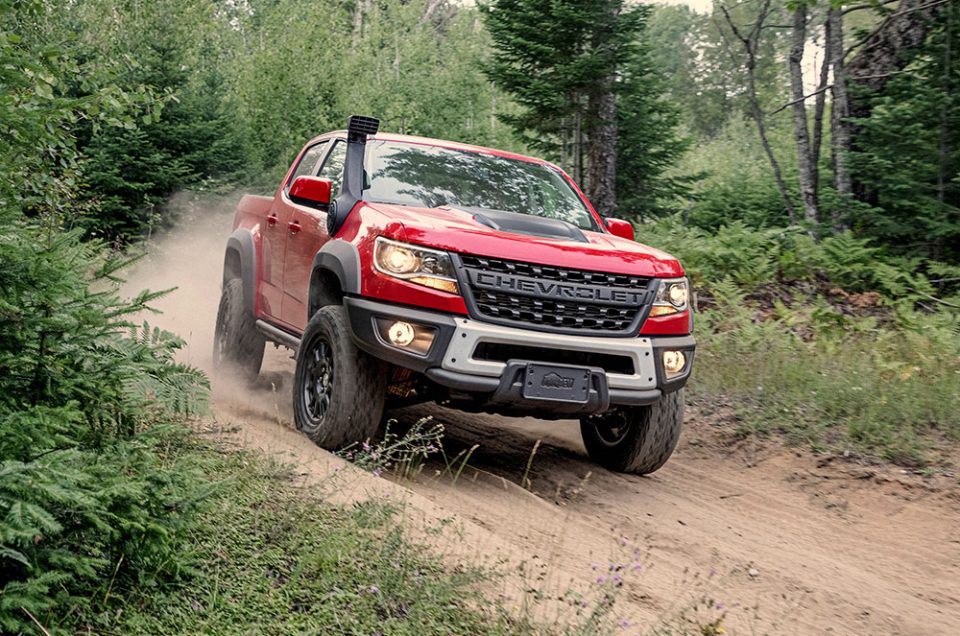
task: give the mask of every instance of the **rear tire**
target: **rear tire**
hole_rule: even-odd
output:
[[[615,410],[581,419],[581,434],[588,454],[592,460],[613,471],[640,474],[649,474],[661,468],[670,457],[678,442],[683,423],[684,400],[683,389],[662,396],[656,403],[646,406],[622,407]]]
[[[248,383],[253,383],[259,374],[265,349],[265,338],[256,330],[254,317],[246,308],[244,304],[242,280],[234,278],[227,281],[224,285],[218,311],[214,340],[213,367],[216,372],[225,372],[240,378]]]
[[[345,309],[341,306],[329,305],[321,308],[308,323],[298,350],[293,390],[294,417],[297,428],[320,446],[329,450],[335,450],[372,438],[377,434],[383,413],[387,384],[386,364],[357,348],[351,337],[351,330]]]

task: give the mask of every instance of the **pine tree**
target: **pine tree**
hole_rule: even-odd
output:
[[[875,196],[875,207],[860,207],[849,221],[854,230],[861,235],[875,237],[895,250],[915,255],[922,254],[937,260],[960,262],[960,140],[960,6],[952,2],[938,17],[923,46],[911,53],[912,59],[902,72],[889,79],[881,91],[869,96],[869,117],[853,120],[859,130],[856,151],[851,154],[849,167],[859,182]]]
[[[122,122],[132,112],[149,112],[148,91],[130,96],[117,86],[99,84],[97,73],[72,57],[42,28],[43,2],[0,0],[0,117],[5,134],[0,135],[0,619],[0,633],[62,633],[52,624],[74,604],[104,598],[102,582],[112,580],[118,589],[149,580],[155,583],[175,574],[184,563],[184,529],[191,527],[206,488],[192,459],[177,457],[177,449],[185,445],[183,430],[169,426],[205,404],[206,380],[202,373],[174,362],[173,355],[181,341],[171,334],[130,324],[130,317],[158,295],[145,293],[126,303],[116,295],[117,271],[125,262],[108,257],[104,244],[82,242],[80,230],[62,231],[78,201],[83,162],[75,135],[78,122],[94,124]],[[86,83],[86,96],[70,98],[60,92],[79,77]]]
[[[602,215],[617,213],[616,187],[626,184],[630,203],[646,207],[628,211],[634,214],[648,213],[655,196],[639,196],[640,191],[663,193],[674,191],[660,180],[665,156],[673,157],[680,149],[671,135],[675,121],[666,105],[657,103],[660,88],[655,79],[642,40],[648,14],[647,9],[618,0],[567,0],[543,4],[534,0],[497,0],[481,8],[496,48],[486,70],[489,77],[514,97],[523,110],[517,114],[502,117],[528,144],[561,163],[584,188]],[[646,154],[619,140],[621,131],[635,143],[643,144]],[[661,134],[652,134],[652,128],[668,124]]]

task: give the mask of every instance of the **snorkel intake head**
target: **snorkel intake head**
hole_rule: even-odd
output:
[[[376,134],[379,128],[379,120],[373,117],[358,115],[351,115],[348,120],[348,131],[346,153],[344,162],[342,188],[336,199],[331,202],[327,217],[327,227],[329,236],[335,236],[356,204],[360,201],[364,187],[364,172],[365,147],[368,136]]]

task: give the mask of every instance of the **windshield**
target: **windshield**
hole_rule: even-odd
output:
[[[386,141],[369,141],[366,153],[368,184],[363,197],[367,201],[425,207],[453,206],[513,212],[562,220],[586,230],[597,230],[597,224],[582,200],[558,171],[546,165],[475,152],[455,150],[436,146]]]

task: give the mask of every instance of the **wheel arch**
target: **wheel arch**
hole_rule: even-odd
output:
[[[256,273],[256,253],[253,235],[249,230],[240,227],[228,239],[224,259],[222,284],[226,284],[231,279],[238,278],[242,279],[244,306],[251,315],[255,315]]]
[[[323,306],[342,304],[344,295],[360,295],[361,280],[359,252],[353,244],[340,239],[329,240],[317,253],[312,262],[308,300],[308,320]]]

